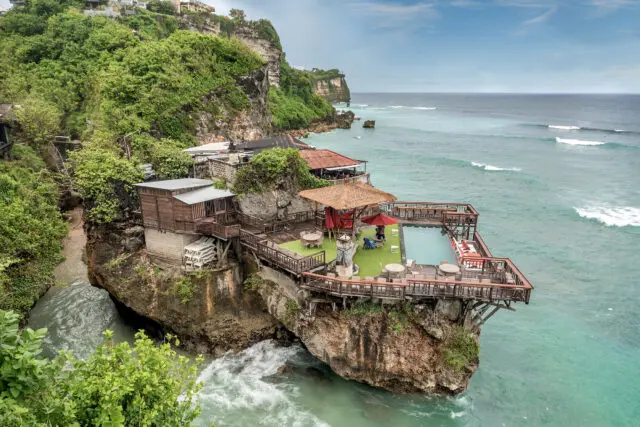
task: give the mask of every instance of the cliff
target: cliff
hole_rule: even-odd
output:
[[[330,103],[349,102],[351,98],[350,93],[344,74],[340,74],[332,77],[320,77],[314,76],[315,93]]]
[[[220,355],[230,350],[241,350],[261,340],[277,337],[280,329],[278,324],[267,311],[259,295],[245,292],[242,286],[241,272],[237,263],[220,268],[192,274],[183,274],[179,268],[167,266],[160,267],[149,262],[144,250],[144,236],[142,227],[118,228],[112,227],[108,230],[103,228],[88,227],[87,249],[89,276],[92,285],[107,290],[116,302],[159,325],[163,332],[171,332],[178,335],[185,348],[196,353]]]
[[[470,315],[466,313],[460,300],[445,300],[419,305],[405,305],[401,303],[384,307],[380,302],[369,302],[343,307],[342,302],[311,298],[298,288],[291,279],[269,268],[263,268],[260,274],[260,280],[253,280],[253,286],[262,296],[271,314],[279,320],[302,341],[308,350],[316,357],[326,363],[340,376],[399,393],[456,394],[465,391],[478,365],[478,345],[479,331],[472,326]]]

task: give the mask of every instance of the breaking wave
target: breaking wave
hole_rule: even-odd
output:
[[[561,143],[570,145],[591,146],[597,146],[607,144],[607,142],[593,141],[582,140],[574,139],[569,139],[556,137],[555,139],[557,143]]]
[[[299,346],[283,347],[277,346],[274,341],[263,341],[238,354],[230,353],[210,363],[199,376],[198,381],[205,385],[199,393],[202,412],[197,425],[210,425],[213,421],[216,425],[237,426],[256,424],[270,426],[326,426],[327,424],[302,408],[291,399],[297,392],[296,386],[265,381],[267,377],[275,375],[280,367],[285,365],[287,361],[296,357],[302,350]]]
[[[475,167],[480,168],[486,171],[521,171],[521,168],[503,168],[487,164],[480,163],[476,162],[471,162],[471,165]]]
[[[395,109],[405,109],[424,110],[435,110],[438,108],[434,107],[427,107],[419,106],[415,107],[398,105],[396,106],[390,106],[390,108]]]
[[[550,129],[563,130],[579,130],[583,128],[576,126],[572,126],[554,125],[548,125],[549,130]]]
[[[613,227],[640,226],[640,208],[630,207],[593,206],[580,208],[574,208],[580,217],[587,219],[596,220],[604,225]]]

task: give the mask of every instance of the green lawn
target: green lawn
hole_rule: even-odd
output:
[[[400,246],[400,241],[399,236],[392,236],[392,229],[397,229],[398,225],[386,226],[386,236],[387,240],[384,247],[375,249],[367,250],[362,249],[364,243],[363,238],[367,237],[371,238],[375,237],[375,227],[368,229],[362,230],[360,237],[358,249],[354,258],[354,262],[360,267],[360,277],[379,275],[386,264],[393,263],[401,263],[401,253],[391,253],[391,245]],[[326,251],[326,263],[333,261],[336,257],[336,248],[335,241],[330,240],[326,236],[321,248],[304,248],[299,240],[284,243],[279,246],[286,248],[302,255],[310,255],[322,250]]]

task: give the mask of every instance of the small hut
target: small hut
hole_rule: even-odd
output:
[[[357,248],[357,240],[355,236],[357,229],[357,221],[368,208],[376,206],[382,203],[389,203],[395,201],[396,197],[365,183],[357,182],[352,184],[338,185],[303,191],[299,193],[300,196],[316,203],[316,211],[319,207],[318,204],[324,206],[325,214],[325,227],[336,236],[337,255],[336,260],[336,269],[341,277],[350,277],[353,273],[353,257]]]

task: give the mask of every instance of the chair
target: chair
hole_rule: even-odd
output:
[[[394,236],[399,236],[399,229],[397,228],[393,228],[391,231],[391,235]]]
[[[375,278],[371,276],[365,276],[365,281],[375,281]]]
[[[411,269],[414,265],[415,261],[411,259],[407,259],[406,264],[407,269]]]
[[[399,246],[395,245],[392,245],[391,248],[391,253],[399,253]]]

